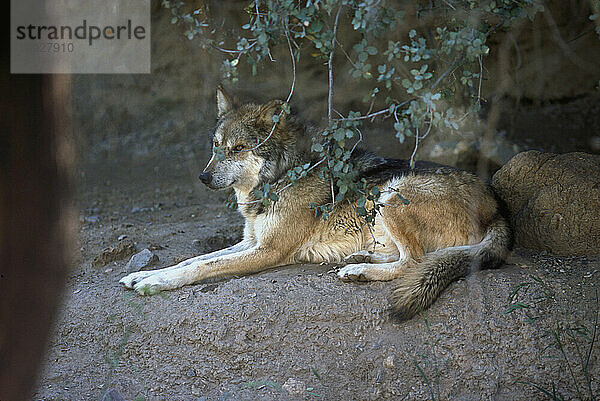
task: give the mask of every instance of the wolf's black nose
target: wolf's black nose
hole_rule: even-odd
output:
[[[205,184],[207,185],[210,183],[211,179],[211,173],[209,172],[204,172],[199,175],[199,179]]]

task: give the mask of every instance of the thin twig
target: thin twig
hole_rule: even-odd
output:
[[[366,218],[360,215],[357,208],[354,205],[348,198],[347,201],[350,206],[358,217],[361,222],[359,229],[362,230],[362,228],[366,225],[373,241],[373,252],[375,252],[377,244],[382,244],[377,241],[377,240],[375,236],[375,232],[373,226],[375,222],[373,220],[373,224],[369,224],[369,222],[367,222]],[[373,206],[375,207],[375,202],[373,202]]]
[[[442,0],[443,2],[454,10],[456,10],[456,9],[452,4],[445,0]]]
[[[583,399],[577,380],[570,363],[565,351],[560,337],[561,335],[561,328],[559,322],[557,325],[556,331],[551,331],[551,333],[554,337],[556,342],[556,346],[561,353],[567,365],[570,374],[576,389],[579,399]]]
[[[485,36],[488,37],[499,28],[504,25],[505,21],[503,17],[500,22],[499,22],[491,28],[485,33]]]
[[[362,133],[360,129],[356,128],[356,129],[359,134],[359,138],[353,146],[350,152],[350,154],[352,154],[356,148],[359,143],[362,142],[363,138],[363,137]]]
[[[325,157],[310,167],[306,170],[306,174],[318,166],[327,159]],[[293,182],[290,182],[276,192],[278,195],[286,189],[293,185]]]
[[[436,88],[446,76],[452,72],[453,72],[467,62],[465,61],[458,63],[459,64],[454,63],[443,73],[438,78],[431,87],[432,90]]]
[[[333,61],[336,39],[338,25],[339,21],[339,17],[341,12],[342,7],[341,5],[338,9],[335,19],[333,31],[333,36],[331,44],[332,48],[329,56],[328,67],[328,119],[330,123],[332,120],[334,89]]]
[[[481,103],[481,94],[482,80],[483,72],[482,57],[483,56],[479,55],[480,77],[479,75],[478,97],[477,100],[480,107]]]
[[[307,174],[326,160],[325,156],[324,158],[319,161],[306,170]],[[293,185],[293,182],[290,182],[275,192],[278,196],[280,194],[286,189]],[[238,205],[247,205],[262,202],[261,198],[256,200],[247,202],[237,202]]]
[[[213,45],[211,46],[215,49],[225,53],[238,54],[238,59],[241,54],[242,54],[246,52],[252,48],[252,47],[258,43],[255,39],[252,44],[247,48],[243,50],[232,50],[219,47],[220,46]],[[252,39],[248,40],[251,41]]]
[[[410,163],[411,169],[414,165],[414,159],[416,155],[418,148],[420,139],[425,139],[430,132],[433,124],[432,119],[433,121],[433,113],[431,110],[430,115],[430,119],[428,128],[425,134],[421,137],[419,135],[418,127],[416,127],[415,142],[415,146],[410,159]]]
[[[289,31],[284,24],[284,30],[287,41],[291,59],[292,64],[293,76],[289,94],[286,100],[286,104],[290,101],[294,91],[296,82],[296,63],[289,35]],[[261,146],[271,138],[278,123],[278,122],[274,122],[270,132],[264,140],[258,143],[258,144],[251,148],[240,151],[241,152],[254,150]],[[279,122],[282,116],[283,116],[284,110],[282,109],[279,114]]]
[[[341,42],[338,41],[337,38],[335,40],[339,47],[340,48],[347,59],[354,68],[355,64],[349,55],[346,51],[344,47]]]
[[[331,170],[329,170],[330,187],[331,191],[332,206],[335,205],[335,194],[334,187],[333,176],[331,172]],[[329,165],[329,160],[330,162],[329,155],[330,145],[329,147],[328,145],[327,151],[327,155],[328,167]]]
[[[387,113],[389,113],[389,108],[387,108],[363,116],[353,117],[346,117],[337,119],[333,119],[333,121],[354,121],[372,118]],[[411,99],[405,101],[395,106],[394,112],[401,107],[414,100],[416,100],[415,98],[411,98]]]

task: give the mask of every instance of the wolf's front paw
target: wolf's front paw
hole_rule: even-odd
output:
[[[133,288],[135,284],[148,277],[152,276],[155,272],[153,271],[138,271],[140,272],[135,272],[128,275],[122,278],[119,282],[119,283],[123,285],[127,288]]]
[[[365,267],[361,265],[351,264],[339,270],[337,274],[339,278],[343,281],[369,281],[365,274]]]
[[[140,295],[153,295],[165,290],[173,288],[169,283],[162,278],[160,274],[155,274],[138,281],[133,285],[133,289]]]

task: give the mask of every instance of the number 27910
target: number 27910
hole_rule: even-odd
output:
[[[39,52],[51,52],[55,53],[62,52],[64,53],[69,52],[69,53],[74,51],[74,44],[71,42],[67,43],[49,42],[39,44]]]

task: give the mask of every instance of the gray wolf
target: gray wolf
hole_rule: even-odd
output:
[[[275,191],[286,185],[286,171],[301,164],[315,162],[315,154],[310,151],[312,132],[292,115],[284,115],[273,130],[272,118],[281,108],[281,101],[239,105],[220,86],[217,90],[218,123],[215,130],[213,155],[199,178],[210,188],[217,190],[233,188],[238,202],[238,209],[245,219],[244,236],[241,242],[228,248],[186,260],[174,266],[157,270],[131,273],[119,282],[141,294],[151,294],[214,278],[249,274],[279,266],[300,263],[345,263],[336,275],[346,281],[396,280],[391,309],[399,318],[406,319],[429,306],[452,281],[464,276],[474,269],[495,267],[502,263],[510,248],[511,234],[490,187],[470,173],[432,163],[418,162],[412,169],[407,161],[382,158],[364,151],[354,151],[352,158],[360,176],[380,189],[378,204],[382,205],[371,228],[356,214],[352,202],[339,202],[325,221],[309,205],[331,203],[331,186],[314,169],[295,186],[289,186],[279,193],[279,201],[266,205],[257,200],[254,191],[268,182]]]

